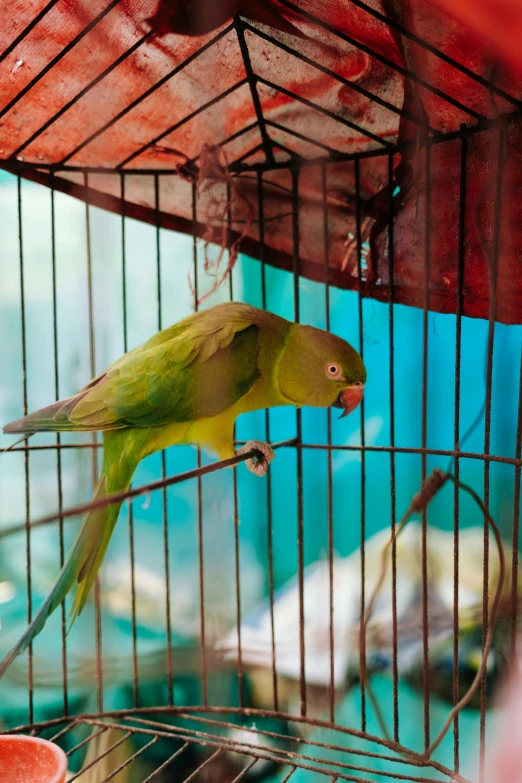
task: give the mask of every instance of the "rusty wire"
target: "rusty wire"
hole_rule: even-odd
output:
[[[128,490],[111,494],[84,504],[79,504],[63,511],[40,518],[32,523],[31,527],[38,527],[87,513],[95,509],[119,503],[125,500],[149,494],[157,490],[166,488],[173,485],[209,474],[225,468],[232,467],[250,458],[260,456],[257,450],[252,450],[224,460],[218,461],[178,474],[154,481],[141,486],[132,488]],[[291,438],[271,445],[274,450],[296,444],[296,438]],[[25,529],[25,525],[14,528],[9,528],[0,532],[0,538]]]
[[[364,648],[364,642],[367,632],[367,627],[377,600],[382,589],[387,571],[389,549],[396,544],[396,540],[414,513],[423,514],[431,501],[449,480],[472,497],[486,517],[495,539],[499,558],[499,572],[492,605],[488,615],[487,631],[480,665],[467,692],[452,708],[436,738],[430,743],[426,751],[426,758],[430,756],[443,740],[455,717],[464,707],[468,705],[480,684],[485,673],[492,644],[492,638],[505,580],[505,555],[499,529],[485,505],[473,488],[457,479],[451,474],[435,469],[424,481],[419,492],[415,494],[408,508],[382,551],[381,558],[381,566],[378,579],[360,626],[359,639],[360,648]],[[380,725],[388,737],[386,725],[378,704],[375,700],[374,705]],[[368,676],[364,657],[361,653],[361,680],[368,683]],[[487,611],[487,590],[485,586],[483,601]],[[423,602],[427,606],[427,596]]]
[[[199,483],[202,475],[227,467],[231,467],[248,458],[252,454],[243,454],[230,459],[203,467],[199,460],[197,469],[175,476],[165,477],[160,480],[96,501],[76,506],[67,510],[60,509],[58,513],[33,522],[28,521],[0,532],[0,537],[16,532],[58,521],[62,523],[64,519],[70,519],[93,508],[146,494],[156,490],[165,491],[166,487],[197,477]],[[431,454],[447,455],[456,458],[468,457],[482,460],[487,463],[496,462],[511,464],[519,469],[521,462],[519,450],[514,458],[461,451],[458,441],[453,450],[429,450],[424,442],[422,448],[406,448],[398,447],[392,442],[389,446],[375,447],[362,442],[360,446],[335,446],[330,443],[324,444],[315,444],[303,443],[297,438],[292,438],[273,447],[298,447],[298,452],[305,448],[326,450],[330,459],[333,450],[352,450],[359,451],[363,454],[370,451],[389,453],[391,459],[398,453],[414,453],[424,456]],[[414,498],[410,507],[410,513],[422,512],[433,495],[449,479],[456,481],[453,477],[436,472],[423,487],[420,493]],[[15,446],[13,450],[22,451],[27,457],[32,449],[47,448],[55,448],[59,454],[61,448],[89,448],[94,451],[101,445],[94,443],[85,444],[57,444],[50,446]],[[486,649],[482,665],[470,692],[464,698],[450,713],[443,731],[447,731],[451,722],[473,693],[483,672],[487,655]],[[302,712],[306,713],[306,674],[304,668],[304,637],[301,639],[301,696]],[[366,677],[365,656],[361,653],[361,688],[366,690],[375,707],[379,717],[379,710]],[[299,257],[298,240],[293,252],[296,264],[294,271],[294,294],[298,302]],[[300,605],[302,614],[303,602],[303,562],[302,557],[303,545],[302,528],[299,537],[301,557],[300,562]],[[390,742],[389,748],[399,749],[398,736],[398,704],[394,713],[394,741]],[[272,663],[274,682],[274,703],[277,708],[277,685],[274,638],[272,629],[273,658]],[[202,672],[204,684],[206,680],[205,662],[204,615],[202,607]],[[495,600],[489,620],[488,631],[492,630],[499,600]],[[392,552],[403,525],[399,522],[391,542]],[[298,212],[296,208],[293,213],[294,217],[294,235],[297,241],[300,227],[296,224]],[[332,667],[331,681],[330,714],[333,720],[333,669]],[[374,604],[372,598],[366,610],[366,624]],[[439,735],[427,751],[431,752],[438,744],[443,735]],[[297,204],[297,176],[295,174],[293,192]],[[135,675],[134,679],[135,693],[137,698],[137,669],[135,663]],[[407,757],[412,753],[406,749],[396,751]],[[169,674],[169,682],[172,678],[172,659],[170,659]],[[334,611],[332,593],[330,599],[330,612]],[[101,668],[98,668],[98,682],[101,681]],[[331,652],[333,655],[333,637],[331,633]],[[329,505],[331,514],[332,497],[330,493]],[[200,565],[201,579],[203,574],[203,562]],[[396,676],[394,676],[394,688],[396,693]],[[364,553],[364,536],[362,542],[362,553]],[[489,636],[487,650],[492,642]],[[362,498],[364,502],[364,484],[362,490]],[[273,594],[271,594],[272,608],[273,614]],[[393,390],[393,375],[390,382]],[[327,258],[327,247],[325,247],[325,258]],[[391,303],[389,308],[393,313],[393,307]],[[331,619],[331,631],[334,623]],[[309,725],[318,725],[311,721]],[[205,695],[204,704],[208,703]],[[102,659],[100,652],[98,660]],[[333,657],[330,665],[333,667]],[[364,588],[364,579],[361,586]],[[361,272],[359,263],[359,276]],[[386,729],[381,719],[386,734]],[[262,196],[262,186],[260,190]]]
[[[423,433],[420,448],[395,445],[394,408],[394,332],[393,219],[389,219],[389,237],[390,269],[389,283],[390,358],[390,446],[372,446],[364,438],[364,408],[361,410],[362,445],[332,445],[330,415],[329,415],[327,444],[307,443],[300,436],[300,414],[297,419],[298,436],[273,446],[296,448],[298,461],[298,581],[301,619],[299,684],[302,716],[296,718],[280,712],[274,623],[273,539],[271,508],[273,502],[270,473],[267,480],[267,545],[269,554],[268,572],[270,613],[271,613],[271,673],[272,673],[274,711],[244,709],[228,710],[231,714],[262,717],[282,717],[301,726],[324,728],[358,738],[368,739],[402,756],[400,758],[294,737],[289,738],[298,748],[304,743],[318,748],[317,754],[332,750],[431,768],[454,780],[464,780],[458,774],[458,715],[482,681],[500,601],[505,562],[498,530],[488,510],[489,475],[486,473],[493,462],[515,466],[514,536],[513,565],[518,567],[518,520],[520,503],[522,393],[519,404],[515,457],[489,454],[489,435],[487,433],[484,453],[464,452],[461,448],[464,438],[459,439],[460,321],[462,314],[465,250],[464,219],[466,180],[466,144],[473,135],[489,128],[499,128],[502,135],[509,123],[521,116],[521,101],[413,35],[396,20],[384,16],[361,0],[349,0],[360,9],[512,104],[515,109],[508,116],[487,120],[462,102],[424,82],[410,69],[401,67],[287,0],[281,0],[283,6],[397,71],[407,80],[429,91],[440,99],[464,112],[476,123],[443,133],[431,129],[432,136],[424,135],[416,143],[418,148],[425,148],[428,167],[432,145],[458,138],[462,142],[460,221],[459,221],[459,283],[457,297],[455,447],[451,450],[429,449],[426,442],[426,375],[428,358],[427,356],[427,297],[424,312]],[[488,614],[488,584],[486,562],[484,575],[484,640],[482,663],[467,694],[455,704],[438,736],[430,742],[428,697],[425,676],[425,727],[426,755],[411,752],[399,743],[398,671],[397,671],[396,540],[412,513],[423,514],[423,560],[426,558],[425,510],[432,497],[446,482],[452,481],[455,487],[454,512],[455,553],[454,556],[454,688],[458,687],[458,489],[469,492],[482,509],[486,523],[492,528],[499,549],[501,576]],[[157,229],[158,325],[161,329],[161,258],[159,248],[159,228],[166,224],[159,202],[159,176],[192,176],[193,186],[192,221],[188,221],[194,239],[194,284],[193,284],[196,310],[198,299],[197,238],[205,237],[206,226],[197,220],[197,186],[199,155],[180,166],[168,169],[131,169],[128,165],[143,150],[157,145],[173,128],[186,124],[197,114],[216,104],[239,86],[237,85],[188,115],[120,163],[115,172],[96,166],[75,166],[67,162],[228,33],[235,31],[245,64],[246,78],[239,85],[248,84],[256,111],[256,122],[236,132],[216,145],[220,149],[251,128],[259,127],[267,163],[249,164],[247,155],[231,162],[229,172],[257,178],[260,259],[262,263],[263,307],[267,306],[263,227],[269,220],[277,220],[283,216],[265,217],[263,213],[263,175],[279,168],[292,172],[292,211],[295,320],[299,320],[299,169],[320,164],[323,182],[323,232],[324,232],[325,289],[327,328],[329,328],[330,300],[329,299],[330,268],[328,263],[327,164],[341,162],[353,165],[356,173],[356,221],[358,222],[354,246],[357,250],[357,275],[359,284],[359,330],[361,354],[363,350],[360,167],[364,160],[379,155],[388,157],[390,216],[393,217],[393,156],[397,151],[408,152],[412,146],[409,142],[394,146],[333,112],[328,115],[340,124],[361,132],[366,139],[379,143],[379,148],[358,153],[339,153],[311,139],[308,140],[327,153],[327,158],[304,159],[294,156],[289,161],[276,162],[268,129],[271,127],[299,138],[299,133],[264,118],[257,91],[258,82],[270,87],[280,95],[296,100],[314,109],[318,107],[294,92],[259,77],[253,71],[244,34],[247,31],[326,74],[338,83],[364,95],[364,90],[238,16],[196,52],[165,75],[134,101],[68,153],[58,165],[36,164],[15,160],[21,151],[56,122],[64,113],[105,78],[121,62],[140,48],[150,37],[149,31],[77,94],[20,146],[9,160],[0,162],[1,167],[18,175],[22,333],[25,330],[23,244],[21,231],[21,177],[40,179],[50,185],[53,200],[55,189],[64,189],[59,175],[80,172],[85,180],[75,192],[94,204],[95,193],[89,194],[88,174],[112,173],[121,179],[121,198],[113,210],[120,210],[122,218],[122,255],[125,266],[125,178],[128,176],[154,176],[155,204],[147,218]],[[361,525],[361,697],[363,706],[362,731],[335,726],[334,688],[334,602],[333,602],[333,565],[334,552],[332,458],[334,451],[353,451],[361,454],[361,503],[363,508]],[[386,738],[372,737],[365,733],[365,695],[372,701],[379,719],[379,706],[373,695],[368,677],[364,645],[366,628],[376,601],[375,593],[365,606],[364,559],[365,557],[364,503],[365,503],[365,459],[367,453],[381,453],[390,456],[391,486],[390,488],[392,534],[387,550],[391,547],[393,623],[393,739],[387,737],[387,728],[381,715],[380,721]],[[303,498],[302,449],[318,449],[327,452],[328,470],[328,547],[331,573],[329,587],[330,694],[329,694],[329,721],[319,721],[307,715],[305,649],[304,647],[304,541],[303,541]],[[203,466],[198,451],[197,468],[175,476],[166,476],[165,458],[162,457],[162,479],[97,501],[63,510],[61,488],[59,488],[58,512],[32,522],[29,505],[29,460],[33,451],[55,449],[58,473],[62,449],[92,449],[93,471],[96,463],[96,451],[101,443],[14,445],[5,451],[22,452],[26,469],[26,521],[0,531],[1,538],[18,532],[25,532],[29,565],[31,529],[59,521],[60,553],[63,562],[63,522],[91,509],[158,491],[163,493],[164,557],[168,580],[167,487],[195,478],[198,483],[198,535],[199,535],[201,674],[202,675],[203,703],[209,713],[223,713],[225,708],[209,708],[206,688],[207,670],[214,663],[206,651],[202,503],[201,477],[222,468],[234,467],[254,454],[242,454],[230,459]],[[79,725],[94,726],[93,734],[72,749],[79,750],[109,728],[123,728],[132,735],[142,733],[152,739],[105,779],[107,782],[161,737],[175,738],[185,743],[157,771],[166,767],[176,757],[195,744],[216,749],[186,780],[190,780],[226,750],[252,757],[247,766],[234,780],[239,781],[262,758],[289,768],[284,778],[286,782],[298,768],[313,770],[333,781],[359,779],[342,772],[333,775],[325,758],[315,759],[324,766],[319,769],[308,764],[304,755],[290,750],[284,757],[270,750],[262,750],[254,743],[235,743],[214,737],[209,732],[193,732],[185,727],[175,732],[166,724],[130,729],[126,723],[108,722],[102,711],[101,623],[97,624],[98,714],[71,719],[66,728],[54,735],[56,739]],[[396,522],[395,457],[398,454],[416,454],[422,458],[423,479],[422,491],[413,500],[403,520]],[[484,503],[473,489],[459,481],[459,459],[481,460],[485,467]],[[455,773],[429,758],[454,720],[455,727]],[[162,708],[164,714],[184,716],[185,720],[202,707],[174,708],[172,704],[174,675],[170,633],[167,654],[169,709]],[[495,271],[490,268],[492,304],[487,366],[489,405],[486,404],[488,422],[491,412]],[[455,461],[454,474],[435,472],[426,477],[426,459],[429,454],[450,458]],[[33,675],[31,657],[29,658],[29,726],[25,728],[35,733],[63,723],[63,718],[33,727]],[[235,514],[236,588],[239,657],[241,655],[240,625],[239,550],[238,548],[237,514]],[[513,566],[511,613],[513,659],[516,648],[517,599],[516,568]],[[51,0],[0,56],[0,62],[55,4],[56,0]],[[64,608],[62,609],[62,663],[63,663],[64,714],[68,715]],[[422,119],[373,96],[374,101],[397,115],[422,126]],[[430,225],[429,225],[429,188],[426,189],[428,219],[425,232],[426,284],[429,282]],[[139,699],[135,627],[133,632],[133,688],[136,708]],[[227,240],[228,249],[241,236],[231,231],[231,204],[227,205]],[[90,353],[94,371],[94,335],[90,300]],[[58,397],[57,343],[56,343],[56,301],[54,312],[56,393]],[[110,713],[116,719],[128,722],[138,712]],[[423,604],[427,614],[426,569],[423,562]],[[205,719],[213,728],[234,726],[222,720]],[[481,704],[481,745],[485,726],[485,694]],[[427,623],[424,623],[424,667],[427,665]],[[258,734],[283,739],[283,735],[256,728]],[[91,24],[95,25],[118,0],[113,0]],[[30,567],[28,570],[28,613],[31,616]],[[270,440],[270,419],[267,411],[265,421],[267,440]],[[372,772],[370,769],[341,764],[346,769]],[[32,80],[26,91],[45,75],[45,69]],[[132,585],[133,619],[135,621],[135,591]],[[57,63],[67,51],[58,52],[52,63]],[[28,397],[24,371],[24,408]],[[167,628],[170,629],[170,608],[167,600]],[[71,47],[87,32],[87,28],[71,44]],[[496,216],[496,240],[498,245],[498,215]],[[25,339],[22,342],[25,371]],[[53,216],[53,263],[54,263],[54,216]],[[383,570],[388,566],[383,552]],[[237,486],[235,485],[235,507],[237,508]],[[86,207],[86,220],[89,221],[89,206]],[[242,678],[241,659],[238,674]],[[159,713],[155,709],[143,714]],[[485,537],[486,561],[487,561],[487,541]],[[422,778],[406,778],[410,780],[423,780]]]
[[[384,771],[343,761],[343,754],[349,753],[417,768],[426,768],[437,772],[444,777],[439,779],[440,783],[448,778],[454,783],[470,783],[441,764],[411,752],[397,744],[345,727],[335,727],[323,721],[261,710],[250,710],[246,713],[253,719],[282,715],[291,723],[321,726],[345,735],[351,735],[388,747],[400,755],[395,757],[368,750],[350,749],[337,744],[314,741],[292,734],[285,735],[258,727],[243,726],[226,721],[209,719],[205,713],[229,713],[241,715],[245,711],[238,709],[204,708],[174,708],[156,708],[112,711],[101,714],[87,714],[68,719],[66,726],[53,736],[55,740],[79,726],[92,726],[93,732],[69,751],[70,755],[110,729],[121,731],[125,734],[105,750],[84,769],[91,768],[132,735],[151,737],[150,744],[160,738],[175,740],[183,745],[174,752],[179,754],[189,747],[198,746],[214,750],[212,756],[205,759],[182,783],[188,783],[198,771],[212,759],[225,752],[260,760],[270,761],[282,768],[289,766],[291,770],[299,769],[311,771],[323,777],[331,776],[335,769],[335,778],[354,782],[373,783],[367,778],[349,773],[362,773],[377,774],[393,780],[423,783],[433,779],[414,774],[405,774],[396,770]],[[284,740],[288,744],[275,748],[258,742],[234,739],[205,730],[186,727],[187,718],[217,731],[227,728],[239,728],[248,733],[256,733],[263,737]],[[9,730],[9,734],[31,731],[37,735],[45,728],[62,725],[65,719],[61,718],[31,727],[24,726]],[[329,756],[305,754],[286,746],[291,745],[316,747],[330,752]],[[153,715],[177,717],[184,722],[181,726],[148,717]],[[117,768],[122,769],[133,761],[138,754],[134,753]],[[105,783],[114,775],[114,771],[99,783]],[[167,766],[174,757],[172,754],[162,766]],[[341,754],[339,758],[330,753]]]

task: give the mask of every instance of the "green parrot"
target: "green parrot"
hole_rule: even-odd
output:
[[[95,493],[96,499],[128,489],[137,466],[144,457],[175,444],[195,444],[215,452],[221,460],[234,456],[234,424],[240,413],[284,405],[325,407],[334,405],[343,408],[343,416],[355,409],[362,399],[366,373],[361,357],[346,341],[330,333],[305,325],[295,324],[273,314],[245,304],[231,302],[196,313],[162,331],[122,357],[76,395],[50,405],[4,427],[4,433],[22,433],[103,430],[103,468]],[[77,587],[70,618],[72,623],[84,606],[104,557],[122,502],[93,509],[86,518],[50,594],[15,647],[0,665],[0,677],[15,657],[23,652],[73,587]],[[264,475],[274,454],[269,444],[250,440],[241,451],[258,450],[259,458],[248,458],[247,467],[256,475]]]

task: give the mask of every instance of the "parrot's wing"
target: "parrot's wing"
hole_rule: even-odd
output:
[[[107,430],[132,426],[145,427],[169,423],[181,423],[217,415],[231,406],[247,393],[258,376],[258,325],[242,318],[237,317],[216,323],[215,319],[187,320],[184,328],[172,327],[170,340],[166,329],[162,341],[155,339],[124,356],[74,397],[53,404],[6,427],[5,432],[29,432],[51,430]]]
[[[89,427],[122,426],[152,426],[167,423],[180,423],[217,415],[231,406],[247,393],[258,376],[258,326],[254,324],[229,324],[209,333],[202,333],[196,329],[190,330],[161,345],[127,358],[110,369],[107,373],[81,400],[72,412],[71,419]]]

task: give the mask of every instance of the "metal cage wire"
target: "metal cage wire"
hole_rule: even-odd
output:
[[[247,757],[247,765],[233,780],[239,780],[263,758],[287,769],[285,781],[299,768],[309,769],[330,780],[368,780],[372,773],[402,780],[423,781],[422,768],[434,770],[445,779],[460,779],[459,715],[453,718],[454,770],[401,746],[397,658],[397,584],[396,541],[392,542],[393,713],[390,722],[394,729],[389,740],[366,735],[369,693],[364,678],[360,679],[361,725],[356,731],[336,724],[334,672],[334,595],[333,454],[337,451],[357,451],[361,458],[360,500],[361,618],[366,614],[368,597],[365,593],[366,495],[366,455],[374,451],[389,455],[391,533],[394,537],[401,509],[396,508],[396,455],[403,453],[419,455],[423,483],[428,477],[427,456],[452,459],[454,467],[454,608],[453,677],[454,704],[458,703],[459,473],[461,459],[481,460],[484,471],[483,496],[484,500],[483,643],[488,632],[490,463],[510,464],[514,472],[512,589],[511,598],[511,657],[516,658],[517,593],[522,417],[522,392],[519,398],[515,456],[491,454],[491,421],[496,295],[494,284],[490,292],[490,313],[487,346],[483,453],[462,449],[461,414],[462,294],[466,253],[464,225],[466,207],[468,138],[491,128],[499,134],[493,234],[492,278],[495,282],[498,257],[506,127],[520,116],[521,102],[362,2],[350,1],[513,105],[513,113],[492,121],[351,37],[340,32],[286,0],[281,4],[371,55],[466,114],[474,123],[444,134],[424,126],[425,171],[424,284],[421,441],[417,447],[396,446],[395,417],[394,336],[394,156],[402,150],[361,127],[254,73],[244,31],[267,40],[355,91],[366,91],[254,26],[239,15],[206,46],[235,29],[248,77],[197,110],[204,112],[243,84],[248,83],[263,143],[229,164],[234,177],[255,176],[257,183],[262,306],[267,304],[265,245],[264,174],[281,167],[291,171],[294,318],[300,321],[300,170],[305,166],[319,166],[321,174],[324,246],[326,327],[330,328],[330,302],[327,192],[329,164],[341,162],[354,173],[358,290],[359,352],[364,356],[361,171],[367,158],[378,155],[387,158],[389,202],[389,394],[390,444],[384,447],[366,443],[364,400],[360,408],[361,445],[333,445],[330,410],[327,421],[327,444],[303,441],[301,411],[297,411],[295,436],[273,447],[296,450],[297,537],[300,638],[300,717],[286,716],[290,724],[303,723],[328,729],[336,736],[351,734],[379,743],[392,767],[400,754],[400,762],[413,768],[405,772],[381,772],[371,768],[372,750],[347,750],[340,741],[324,743],[288,735],[289,749],[275,753],[261,742],[239,743],[224,739],[218,731],[227,725],[226,715],[238,713],[248,717],[280,716],[274,618],[274,580],[272,511],[275,500],[269,473],[266,484],[266,532],[271,636],[272,711],[251,710],[245,702],[241,631],[240,546],[236,465],[249,455],[205,466],[198,451],[196,469],[168,477],[165,453],[161,457],[162,479],[122,494],[128,499],[153,492],[162,492],[167,646],[166,653],[168,702],[154,710],[140,709],[136,616],[134,523],[130,503],[129,534],[131,569],[133,688],[134,708],[115,715],[103,713],[103,645],[99,580],[95,589],[97,715],[71,716],[69,705],[65,606],[61,609],[63,718],[34,726],[34,690],[32,648],[28,655],[28,728],[35,733],[59,728],[56,738],[79,726],[95,727],[96,732],[73,748],[73,752],[110,729],[123,726],[124,738],[139,735],[147,741],[126,763],[131,764],[152,744],[165,737],[178,743],[169,762],[196,744],[207,747],[211,755],[185,779],[193,780],[204,766],[215,764],[227,752]],[[194,308],[199,307],[198,242],[206,227],[198,220],[197,188],[192,184],[192,224],[166,225],[160,202],[160,179],[180,175],[175,169],[130,169],[133,158],[194,117],[194,112],[121,162],[114,170],[67,165],[70,158],[193,60],[207,47],[203,47],[56,164],[48,166],[27,163],[20,159],[27,145],[118,65],[117,61],[87,86],[0,165],[17,176],[23,409],[27,413],[27,362],[24,255],[22,213],[22,176],[50,186],[55,395],[59,399],[55,190],[72,191],[60,174],[81,171],[84,185],[73,188],[85,201],[90,370],[96,376],[90,211],[92,204],[101,205],[97,195],[91,198],[90,175],[103,172],[119,182],[120,199],[103,199],[103,206],[121,214],[123,344],[128,349],[128,325],[126,279],[126,220],[136,216],[156,226],[157,328],[163,329],[161,228],[177,227],[193,235]],[[460,180],[457,299],[456,303],[454,449],[429,449],[427,437],[428,406],[430,245],[433,229],[430,218],[430,157],[433,144],[460,142]],[[237,663],[239,709],[209,705],[207,686],[209,648],[206,639],[202,479],[208,473],[227,467],[233,467],[235,599],[238,632]],[[330,679],[327,722],[307,717],[304,592],[303,450],[325,450],[327,459]],[[174,704],[175,669],[171,640],[167,487],[189,480],[197,481],[197,521],[199,552],[201,706]],[[84,512],[92,503],[65,510],[63,502],[62,450],[84,448],[92,450],[92,476],[96,482],[98,441],[78,444],[63,443],[59,434],[52,445],[17,445],[10,451],[24,453],[26,522],[1,534],[25,530],[27,567],[27,619],[31,620],[31,531],[38,526],[58,522],[60,562],[64,560],[64,520]],[[353,129],[380,146],[358,154],[341,153],[306,138],[326,155],[307,161],[271,138],[270,129],[299,137],[292,129],[265,119],[258,93],[259,83],[279,91]],[[57,513],[35,521],[31,512],[30,455],[37,450],[55,451],[58,486]],[[430,722],[428,610],[427,511],[422,507],[422,580],[424,743],[427,752],[433,739]],[[152,177],[155,197],[154,211],[131,209],[124,195],[130,176]],[[487,697],[485,672],[480,685],[480,767],[484,775]],[[0,62],[56,2],[52,0],[0,57]],[[420,120],[374,95],[365,95],[415,124]],[[21,98],[65,53],[65,49],[17,97]],[[248,163],[248,158],[260,148],[265,152],[265,163]],[[228,247],[234,239],[232,207],[228,211]],[[118,59],[126,58],[151,36],[149,32]],[[196,713],[205,730],[186,728]],[[180,726],[162,722],[165,715],[184,718]],[[365,756],[364,764],[353,764],[343,754]],[[274,148],[288,152],[288,161],[276,161]],[[265,413],[265,437],[270,442],[270,415]],[[219,144],[224,146],[254,125],[250,125]],[[301,754],[302,745],[312,746],[312,756]],[[92,25],[119,1],[113,0]],[[234,296],[232,276],[228,277],[230,298]],[[198,158],[185,163],[197,171]],[[11,108],[12,103],[0,110],[0,118]]]

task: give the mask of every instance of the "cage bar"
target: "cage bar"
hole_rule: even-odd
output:
[[[462,459],[481,462],[484,470],[484,552],[482,629],[484,648],[489,620],[490,463],[509,466],[514,474],[513,543],[509,623],[511,660],[515,660],[517,644],[522,392],[519,398],[514,454],[491,454],[492,379],[495,360],[496,276],[499,254],[505,166],[510,125],[521,118],[522,101],[413,34],[397,19],[384,16],[361,0],[349,2],[512,106],[510,113],[492,119],[347,34],[287,0],[279,0],[286,9],[374,59],[469,117],[471,123],[443,133],[415,114],[349,80],[239,15],[197,50],[54,163],[17,160],[19,155],[153,36],[149,30],[34,131],[0,167],[15,174],[17,187],[24,415],[27,411],[26,281],[24,268],[22,176],[50,185],[54,380],[55,397],[60,394],[57,284],[55,192],[66,189],[85,200],[90,371],[96,375],[94,296],[90,207],[101,205],[91,180],[97,173],[118,178],[120,195],[104,203],[121,216],[123,343],[128,350],[126,227],[129,218],[140,216],[155,227],[155,268],[158,330],[163,325],[161,229],[174,226],[160,201],[161,184],[174,176],[192,178],[192,203],[183,230],[192,235],[194,310],[199,309],[201,281],[198,277],[198,242],[206,227],[198,221],[198,156],[186,159],[183,167],[139,168],[140,155],[247,84],[256,119],[215,143],[221,150],[250,130],[259,129],[262,141],[230,161],[229,172],[238,183],[249,178],[255,181],[262,307],[268,304],[267,265],[271,263],[266,228],[269,222],[290,216],[292,289],[295,321],[301,320],[300,281],[305,260],[300,242],[305,229],[299,188],[304,168],[318,167],[321,182],[320,205],[322,268],[327,331],[331,326],[331,290],[336,270],[331,268],[328,193],[332,165],[344,164],[354,175],[354,210],[357,263],[352,287],[356,290],[360,355],[364,356],[364,298],[373,294],[363,262],[362,218],[368,205],[361,194],[361,175],[373,159],[381,157],[387,170],[384,197],[389,219],[385,227],[389,277],[386,284],[389,363],[389,445],[368,443],[362,400],[360,444],[333,442],[331,411],[326,416],[326,444],[304,441],[301,411],[296,412],[296,436],[273,446],[296,453],[297,533],[297,580],[299,627],[299,717],[280,711],[284,696],[279,679],[275,613],[274,508],[273,481],[268,473],[261,517],[266,518],[267,594],[270,620],[269,659],[273,711],[249,708],[242,640],[241,547],[237,466],[252,453],[204,466],[198,449],[195,469],[168,476],[166,454],[161,452],[161,478],[107,499],[63,509],[63,449],[91,449],[93,484],[97,477],[98,442],[63,443],[59,434],[48,443],[16,445],[11,451],[24,454],[26,522],[3,529],[0,538],[25,531],[27,566],[27,616],[31,620],[31,530],[57,522],[61,565],[64,561],[64,521],[116,500],[128,500],[131,591],[133,709],[109,716],[103,713],[103,654],[99,580],[96,586],[96,649],[97,713],[70,719],[65,603],[61,607],[61,645],[63,718],[34,726],[33,646],[28,655],[29,725],[33,733],[67,724],[54,736],[58,740],[78,726],[95,728],[92,734],[72,748],[71,755],[111,728],[121,728],[125,734],[89,766],[93,766],[128,738],[151,738],[106,778],[106,782],[132,764],[161,738],[182,744],[145,780],[151,780],[177,758],[197,746],[211,754],[184,778],[190,782],[226,753],[241,757],[245,765],[233,781],[243,780],[261,759],[277,763],[287,780],[298,770],[309,770],[325,780],[366,780],[353,772],[424,783],[422,769],[459,782],[461,729],[458,713],[453,718],[453,771],[399,744],[404,721],[399,708],[399,623],[397,603],[397,454],[415,455],[424,482],[429,475],[430,458],[449,459],[454,466],[453,514],[452,691],[453,705],[459,702],[459,578],[462,556],[459,538],[463,517],[459,492]],[[360,496],[361,618],[367,610],[366,557],[370,454],[386,456],[390,469],[391,591],[391,655],[393,730],[388,737],[372,737],[366,732],[372,698],[371,680],[367,675],[367,641],[363,633],[359,650],[361,731],[349,730],[336,724],[335,620],[343,608],[334,592],[334,556],[337,531],[333,486],[335,453],[356,454],[361,462]],[[487,350],[484,453],[463,449],[470,430],[461,437],[462,325],[466,268],[470,140],[482,131],[498,134],[492,252],[490,262],[490,311]],[[435,449],[428,446],[428,377],[431,357],[429,334],[433,224],[431,212],[431,179],[434,144],[459,144],[458,245],[455,338],[453,449]],[[396,427],[397,290],[400,271],[395,268],[395,167],[399,154],[412,155],[414,148],[425,169],[423,257],[422,397],[421,446],[398,445]],[[114,168],[74,165],[75,157],[214,45],[233,32],[247,76],[143,143]],[[211,662],[206,613],[203,475],[232,466],[233,523],[239,707],[235,710],[209,705]],[[165,581],[168,704],[150,712],[140,708],[132,499],[156,491],[161,492]],[[197,497],[201,702],[197,707],[174,707],[174,672],[167,487],[194,480]],[[303,448],[324,453],[326,464],[328,603],[328,653],[327,722],[313,718],[307,680],[305,621],[304,492],[303,455]],[[421,129],[419,141],[397,144],[290,89],[254,72],[246,32]],[[258,87],[264,86],[364,137],[366,149],[345,153],[265,115]],[[255,726],[265,745],[228,739],[219,732],[239,725],[224,719],[229,714],[243,718],[284,718],[290,726],[324,729],[377,744],[389,754],[275,732]],[[433,733],[430,718],[428,516],[426,504],[422,508],[422,663],[424,747],[429,752]],[[31,506],[31,454],[42,449],[56,452],[57,512],[35,520]],[[1,110],[1,118],[119,3],[113,0]],[[291,212],[274,216],[268,213],[266,191],[271,172],[289,171]],[[410,765],[417,775],[381,770],[343,760],[330,761],[326,750]],[[147,177],[153,182],[154,204],[139,212],[128,199],[130,176]],[[486,747],[486,678],[483,674],[480,704],[480,776],[483,781]],[[277,131],[317,147],[317,157],[305,158],[277,140]],[[227,249],[237,239],[240,220],[232,214],[231,184],[227,185]],[[56,3],[51,0],[0,56],[3,61]],[[263,424],[268,443],[274,430],[267,410]],[[291,748],[272,750],[268,740],[285,739]],[[275,160],[274,149],[288,153],[290,160]],[[80,172],[83,186],[65,180]],[[171,726],[164,718],[179,718],[182,725]],[[264,162],[249,159],[262,149]],[[229,276],[230,300],[234,297],[233,280]],[[198,728],[187,727],[190,720],[198,721]]]

